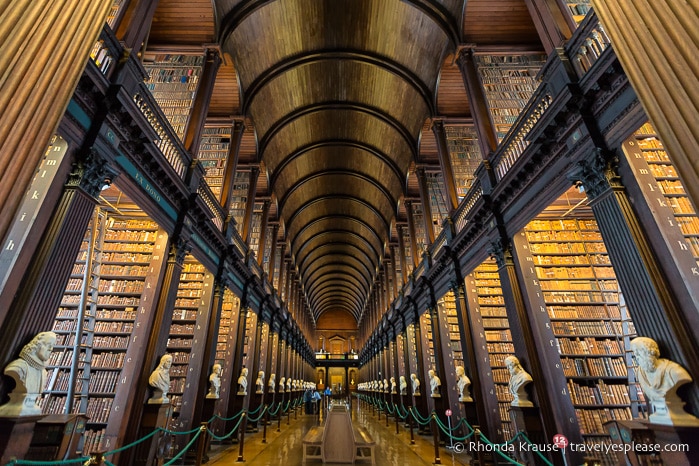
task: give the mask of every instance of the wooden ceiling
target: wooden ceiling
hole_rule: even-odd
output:
[[[316,319],[326,311],[343,310],[360,319],[394,222],[400,220],[402,198],[417,196],[415,162],[434,166],[438,161],[436,141],[430,127],[434,117],[464,123],[472,114],[461,75],[453,54],[463,43],[480,47],[541,47],[524,0],[442,0],[438,9],[426,0],[159,0],[147,46],[151,48],[220,46],[223,62],[218,74],[208,115],[213,118],[244,119],[248,123],[241,146],[240,165],[263,162],[265,169],[258,183],[258,194],[270,196],[277,201],[272,211],[284,225],[291,250],[300,271],[304,290]]]

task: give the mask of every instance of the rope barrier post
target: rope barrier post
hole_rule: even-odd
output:
[[[207,442],[208,435],[205,435],[208,429],[208,422],[202,422],[200,428],[201,435],[199,437],[197,445],[196,457],[196,461],[195,466],[201,466],[204,462],[204,455],[206,450]]]
[[[395,418],[396,434],[399,434],[399,418],[398,409],[399,409],[398,405],[395,405],[394,403],[395,413]]]
[[[244,445],[245,433],[247,425],[247,417],[244,411],[242,414],[243,419],[242,420],[241,426],[239,430],[240,434],[239,450],[239,454],[237,462],[245,462],[243,454],[244,452]]]
[[[410,406],[409,409],[408,415],[410,430],[410,444],[413,445],[415,444],[414,434],[413,425],[412,410],[413,406]]]
[[[267,430],[267,425],[269,421],[269,412],[267,409],[264,414],[263,425],[263,437],[261,443],[266,444],[267,442],[266,436]],[[265,408],[266,410],[266,405]]]
[[[480,430],[478,425],[473,425],[472,427],[474,431],[474,435],[473,435],[478,447],[478,443],[479,445],[481,441],[481,436],[482,432]],[[480,465],[488,464],[484,461],[486,460],[484,450],[483,448],[477,448],[478,452],[478,460]]]
[[[439,436],[437,422],[437,418],[435,412],[432,415],[432,430],[435,456],[435,460],[434,464],[441,464],[441,460],[439,450]]]
[[[104,466],[104,460],[105,462],[104,456],[104,452],[96,452],[91,454],[90,465]]]

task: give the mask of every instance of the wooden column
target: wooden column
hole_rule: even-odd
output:
[[[401,266],[401,275],[400,279],[401,289],[407,282],[407,263],[405,253],[404,234],[402,225],[396,225],[398,236],[399,259]]]
[[[228,215],[231,207],[233,190],[239,157],[240,147],[245,130],[245,125],[243,120],[234,120],[228,155],[223,178],[221,199],[224,212]]]
[[[423,219],[427,242],[426,247],[429,249],[435,239],[434,227],[431,207],[430,194],[429,188],[427,182],[426,175],[424,167],[418,167],[416,170],[416,175],[418,180],[418,184],[423,212]]]
[[[246,244],[249,244],[250,236],[250,231],[254,209],[255,199],[256,195],[257,181],[260,173],[259,167],[253,166],[251,169],[250,179],[247,196],[245,212],[245,217],[243,221],[243,226],[241,232],[241,237]]]
[[[418,252],[416,237],[416,233],[413,215],[412,205],[412,201],[406,200],[405,205],[407,215],[408,223],[408,227],[410,242],[410,246],[413,263],[413,268],[417,268],[419,263]]]
[[[111,0],[97,0],[89,2],[77,0],[60,1],[50,0],[17,0],[4,4],[0,25],[0,67],[3,71],[3,77],[0,81],[0,157],[0,240],[4,240],[16,211],[24,198],[18,194],[25,192],[69,102],[92,48],[102,29],[112,2]]]
[[[576,26],[571,15],[564,13],[564,9],[568,9],[567,5],[561,0],[557,0],[554,3],[549,0],[525,0],[526,5],[537,31],[542,44],[547,55],[554,51],[555,48],[562,46],[565,41],[571,38]]]
[[[152,325],[143,363],[140,371],[134,379],[134,387],[123,411],[124,418],[129,420],[121,424],[118,438],[123,438],[125,443],[130,443],[137,440],[149,388],[148,380],[151,373],[158,364],[159,359],[167,352],[167,342],[172,321],[172,310],[175,303],[185,257],[190,247],[182,234],[173,237],[170,243],[169,252],[165,272],[156,306],[153,315]],[[132,463],[132,453],[128,449],[120,459],[120,463],[127,464]]]
[[[659,343],[662,356],[679,363],[685,367],[696,380],[699,375],[699,330],[696,309],[682,309],[655,258],[624,188],[616,173],[600,153],[596,153],[587,160],[579,162],[577,168],[569,174],[569,178],[581,181],[591,202],[590,204],[616,274],[636,330],[639,335],[653,338]],[[689,411],[699,413],[699,387],[694,382],[688,392]]]
[[[475,124],[478,137],[478,141],[482,154],[484,158],[489,158],[491,153],[496,150],[498,143],[497,135],[491,115],[488,109],[487,100],[479,78],[475,63],[473,49],[471,48],[463,48],[458,52],[457,63],[462,75]]]
[[[695,207],[699,205],[699,164],[697,160],[699,149],[699,66],[696,59],[699,54],[699,36],[697,32],[697,3],[675,0],[662,2],[622,0],[591,0],[595,11],[611,40],[615,51],[646,112],[649,116],[673,162]]]
[[[446,187],[449,206],[449,213],[453,212],[458,206],[458,199],[457,192],[451,159],[447,143],[445,128],[442,120],[434,120],[432,124],[432,130],[436,141],[440,165],[444,181]]]
[[[15,358],[21,348],[36,334],[42,331],[50,330],[81,244],[97,203],[96,199],[104,182],[107,169],[102,158],[95,153],[90,153],[84,160],[75,164],[45,232],[20,285],[18,292],[0,307],[0,330],[3,336],[0,340],[0,368]],[[0,377],[0,400],[4,397],[7,391],[4,377]]]
[[[158,4],[158,0],[132,0],[127,3],[127,8],[123,15],[115,32],[118,39],[123,42],[125,47],[131,50],[133,54],[139,55],[145,47],[148,37],[156,8]]]
[[[192,108],[184,134],[183,141],[186,150],[195,157],[198,153],[202,134],[208,111],[218,70],[222,61],[220,55],[218,48],[207,48],[201,78],[200,78]]]
[[[552,330],[546,306],[534,267],[533,258],[524,232],[519,232],[513,239],[512,250],[503,248],[499,241],[491,245],[491,252],[498,264],[501,285],[516,354],[525,369],[531,373],[537,400],[541,413],[546,438],[550,439],[557,433],[565,435],[571,443],[583,442],[576,416],[567,388],[567,381],[562,370],[555,337]],[[582,454],[566,450],[571,461],[577,464],[582,462]]]
[[[260,233],[258,245],[258,255],[257,259],[258,265],[262,266],[266,249],[267,229],[270,206],[270,201],[266,199],[263,203],[263,208],[261,216],[260,229]]]

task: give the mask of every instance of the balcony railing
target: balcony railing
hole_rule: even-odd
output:
[[[576,32],[576,35],[565,45],[566,52],[576,72],[578,78],[582,78],[592,67],[606,49],[610,47],[611,42],[606,32],[601,24],[595,14],[591,11],[581,23]]]
[[[220,232],[223,228],[224,216],[221,205],[215,197],[208,185],[201,183],[197,189],[198,194],[208,209],[212,223],[217,227]]]

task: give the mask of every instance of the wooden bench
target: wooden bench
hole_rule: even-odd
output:
[[[302,442],[303,446],[303,463],[305,464],[308,459],[315,460],[322,460],[322,443],[324,430],[320,427],[312,427],[304,437]]]
[[[353,429],[356,452],[355,461],[370,461],[372,465],[375,465],[375,453],[374,449],[376,444],[366,429],[360,426],[355,426]]]

